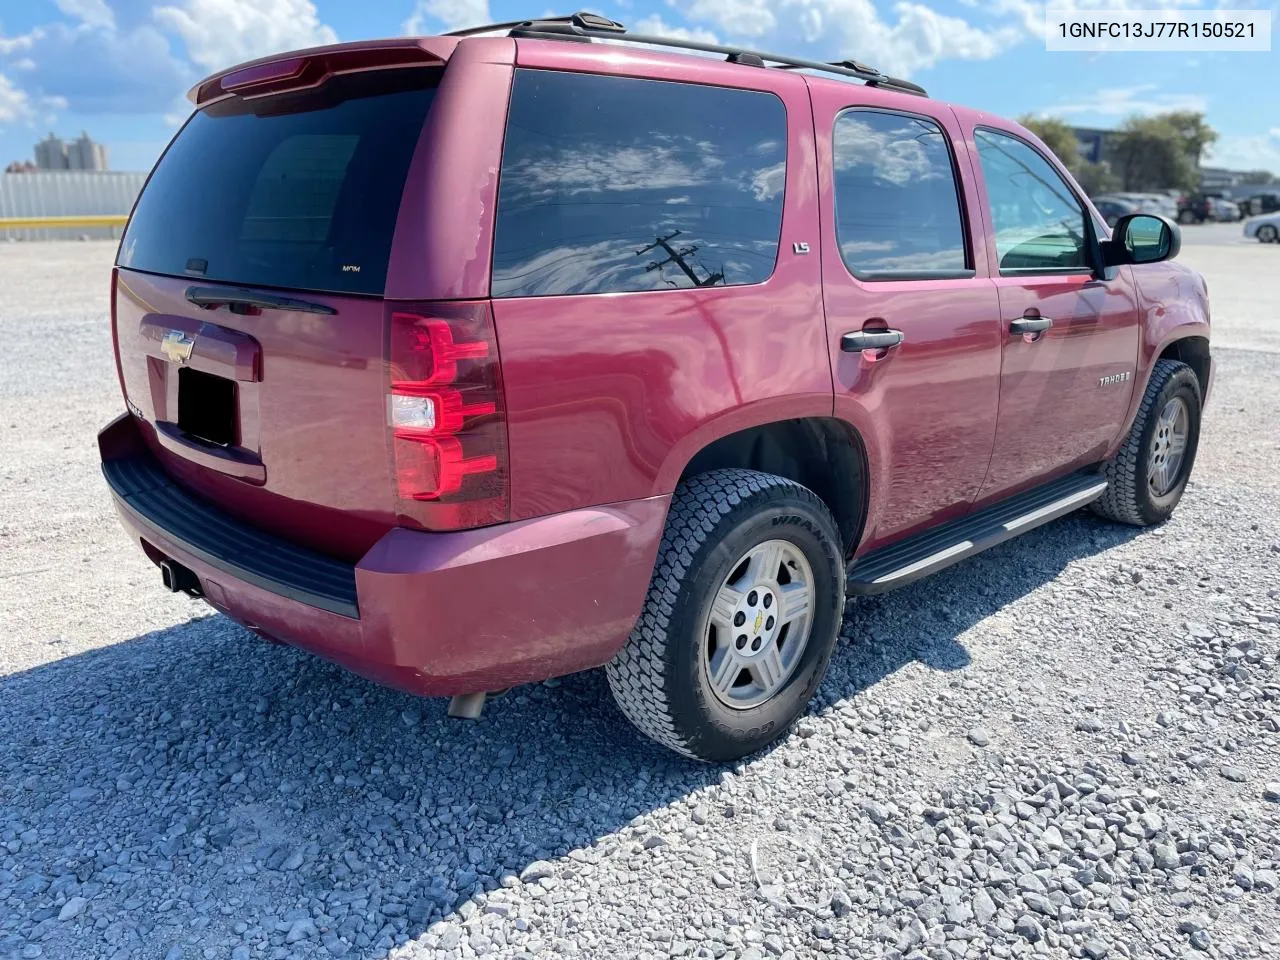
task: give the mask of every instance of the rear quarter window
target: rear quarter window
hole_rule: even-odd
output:
[[[507,297],[680,289],[761,282],[771,276],[777,256],[784,199],[787,132],[785,107],[770,93],[662,81],[520,69],[515,78],[502,163],[494,246],[492,294]]]
[[[196,112],[169,146],[142,193],[121,244],[119,265],[148,272],[300,290],[374,295],[383,293],[390,249],[407,171],[433,98],[439,70],[384,70],[334,78],[319,89],[252,100],[229,99]]]

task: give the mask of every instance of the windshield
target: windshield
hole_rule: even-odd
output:
[[[247,101],[236,98],[196,111],[167,150],[142,193],[121,244],[118,265],[149,272],[253,285],[338,293],[381,294],[385,285],[388,257],[407,171],[434,93],[440,71],[413,68],[334,77],[320,88]]]

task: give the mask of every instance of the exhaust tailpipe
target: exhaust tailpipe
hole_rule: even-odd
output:
[[[478,720],[482,713],[487,697],[485,692],[456,695],[451,698],[447,712],[448,716],[454,718]]]
[[[480,718],[487,701],[503,696],[508,692],[509,687],[496,691],[454,695],[448,704],[447,716],[454,718],[477,720]]]
[[[163,585],[171,592],[181,592],[197,598],[202,597],[203,593],[198,578],[194,572],[172,560],[164,559],[158,563],[161,574]]]

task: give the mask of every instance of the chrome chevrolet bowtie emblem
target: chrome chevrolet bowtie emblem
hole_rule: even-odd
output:
[[[185,363],[191,356],[195,340],[194,336],[187,334],[180,330],[170,329],[165,334],[161,341],[161,350],[170,361],[180,364]]]

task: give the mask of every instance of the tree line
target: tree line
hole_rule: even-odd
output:
[[[1206,122],[1202,113],[1191,111],[1173,111],[1145,117],[1132,116],[1105,139],[1100,162],[1091,162],[1081,156],[1077,139],[1070,125],[1059,117],[1023,116],[1018,121],[1038,136],[1057,155],[1088,194],[1093,195],[1114,191],[1149,192],[1176,189],[1191,193],[1199,187],[1200,161],[1205,149],[1218,139],[1218,135]],[[1243,182],[1261,185],[1271,184],[1275,179],[1268,171],[1255,171],[1245,175]]]

